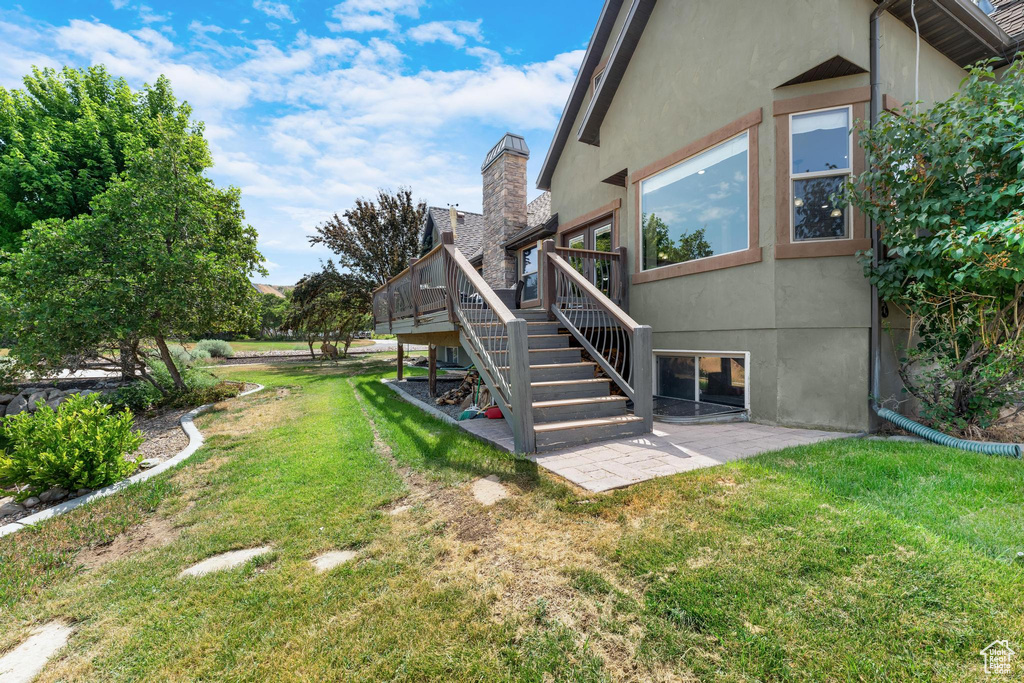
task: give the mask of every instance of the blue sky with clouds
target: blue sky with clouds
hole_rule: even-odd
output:
[[[177,95],[193,104],[196,117],[204,120],[216,164],[210,173],[217,183],[240,186],[248,221],[257,228],[273,284],[292,284],[331,253],[307,245],[314,226],[382,187],[412,186],[416,196],[438,206],[457,202],[464,210],[479,211],[481,202],[479,166],[489,147],[507,130],[524,134],[530,147],[530,198],[537,194],[533,184],[602,4],[600,0],[523,0],[516,2],[445,0],[176,0],[57,0],[15,3],[0,0],[0,87],[17,87],[32,65],[47,66],[103,64],[136,87],[165,73],[171,80]]]

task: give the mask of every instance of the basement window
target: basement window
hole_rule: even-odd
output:
[[[655,416],[669,420],[681,420],[734,415],[744,413],[749,410],[748,376],[749,354],[738,352],[713,352],[657,350],[654,357],[655,401]]]

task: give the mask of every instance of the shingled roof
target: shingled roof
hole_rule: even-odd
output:
[[[1024,38],[1024,0],[993,0],[996,11],[989,16],[1013,39],[1020,41]]]
[[[458,219],[455,238],[455,245],[464,256],[471,261],[481,254],[484,230],[484,220],[482,214],[463,211],[457,211]],[[426,243],[435,225],[439,231],[450,230],[450,224],[449,208],[435,207],[429,207],[424,229],[424,239]]]

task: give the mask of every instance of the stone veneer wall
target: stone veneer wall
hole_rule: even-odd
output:
[[[516,258],[505,253],[502,243],[515,232],[525,227],[527,222],[527,157],[506,151],[482,171],[483,181],[483,211],[485,226],[482,250],[484,279],[492,287],[512,287],[517,279]]]

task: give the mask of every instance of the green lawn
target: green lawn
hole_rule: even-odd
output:
[[[308,345],[303,341],[231,341],[230,344],[236,354],[241,354],[257,352],[274,351],[295,350],[308,351]],[[351,348],[372,345],[372,340],[359,339],[353,341]],[[319,343],[314,343],[314,349],[319,353]]]
[[[40,681],[169,680],[528,680],[985,680],[978,651],[994,640],[1007,638],[1018,652],[1024,644],[1024,563],[1024,493],[1021,463],[922,445],[843,441],[781,451],[743,462],[651,482],[606,496],[578,495],[535,470],[400,402],[377,380],[392,369],[373,359],[331,366],[223,368],[224,376],[265,383],[268,390],[227,403],[198,420],[208,445],[177,470],[0,542],[0,653],[14,646],[33,625],[59,616],[76,624],[69,648],[43,674]],[[268,544],[276,550],[238,570],[183,581],[175,578],[183,568],[219,552]],[[468,481],[493,473],[503,479],[513,495],[493,508],[481,509],[465,494]],[[306,560],[329,549],[356,549],[358,560],[318,576]],[[383,511],[411,491],[411,510],[394,516]],[[135,551],[101,565],[95,557],[127,549]]]

